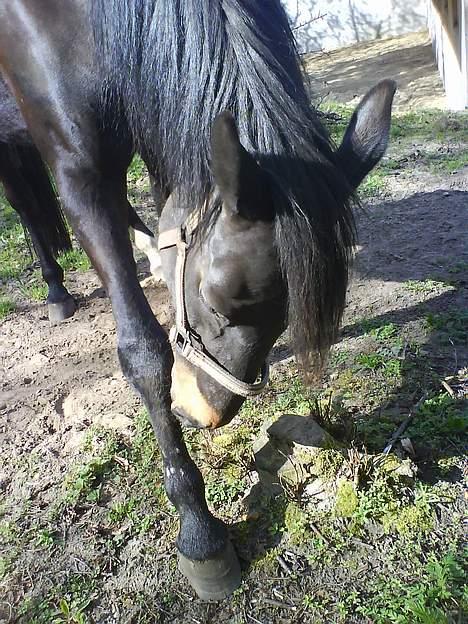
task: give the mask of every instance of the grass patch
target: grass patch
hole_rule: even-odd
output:
[[[384,172],[380,169],[376,168],[370,173],[367,176],[360,186],[359,191],[362,196],[367,198],[374,197],[378,197],[385,194],[387,190],[387,185]]]
[[[425,445],[429,445],[435,448],[440,448],[440,443],[448,438],[457,439],[461,442],[468,429],[468,408],[465,401],[451,397],[448,393],[443,392],[435,396],[424,401],[420,406],[415,417],[407,430],[407,435],[412,439]]]
[[[388,377],[396,377],[401,374],[402,364],[401,360],[394,358],[389,358],[382,354],[378,353],[372,353],[370,354],[364,353],[358,355],[355,360],[358,368],[362,370],[375,372],[380,370]]]
[[[450,174],[456,173],[468,165],[468,150],[462,150],[456,154],[446,153],[448,154],[439,154],[431,155],[427,158],[429,167],[432,172],[441,174],[445,173]]]
[[[466,614],[466,591],[463,586],[464,574],[464,566],[466,566],[466,553],[457,553],[452,551],[442,555],[430,554],[426,562],[414,574],[414,579],[410,584],[398,578],[381,575],[376,579],[369,591],[370,595],[357,606],[356,611],[360,614],[369,618],[377,624],[405,624],[410,622],[414,624],[451,624],[462,620],[464,610]]]
[[[427,331],[439,331],[446,342],[466,343],[468,332],[468,312],[456,309],[452,309],[447,312],[436,314],[428,314],[425,319]]]
[[[448,288],[452,288],[451,285],[443,281],[439,281],[431,279],[426,279],[424,280],[408,280],[403,283],[403,288],[409,292],[427,294],[438,292]]]
[[[32,257],[29,250],[24,233],[23,228],[20,223],[16,223],[6,230],[0,233],[0,280],[17,279],[32,262]]]
[[[145,164],[139,155],[135,155],[127,171],[127,180],[129,197],[132,201],[137,202],[141,201],[142,199],[146,199],[151,190],[148,173]]]
[[[10,314],[15,311],[16,307],[15,303],[11,298],[2,296],[1,298],[0,296],[0,319],[2,319],[6,317]]]
[[[61,254],[58,259],[58,262],[64,271],[64,272],[71,271],[85,271],[91,269],[91,263],[88,257],[84,251],[80,248],[75,248],[71,250]]]

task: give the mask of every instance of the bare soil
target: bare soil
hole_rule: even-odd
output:
[[[397,37],[362,43],[327,53],[316,53],[305,56],[305,65],[310,76],[312,92],[321,99],[329,97],[334,100],[346,104],[356,104],[365,92],[379,81],[388,78],[397,81],[398,89],[395,99],[394,110],[398,112],[406,112],[423,108],[434,108],[445,109],[446,100],[441,80],[435,63],[430,39],[426,30]]]

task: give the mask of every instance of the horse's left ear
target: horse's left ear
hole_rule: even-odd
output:
[[[267,193],[265,174],[255,160],[245,149],[240,141],[235,121],[230,112],[224,111],[217,116],[213,125],[211,141],[212,159],[211,165],[215,183],[218,188],[225,207],[234,212],[248,219],[262,218],[266,207]]]
[[[371,89],[364,97],[355,111],[348,126],[341,144],[337,152],[338,163],[353,188],[357,188],[366,175],[377,164],[384,154],[388,143],[390,127],[392,102],[396,89],[396,83],[391,80],[383,80]]]

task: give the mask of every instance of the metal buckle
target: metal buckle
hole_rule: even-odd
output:
[[[175,347],[183,354],[184,349],[187,344],[191,346],[191,341],[189,333],[184,330],[177,327],[173,326],[170,331],[169,336],[170,343]]]
[[[169,333],[169,338],[170,342],[183,356],[186,355],[187,348],[191,348],[199,352],[203,352],[203,345],[197,335],[190,330],[183,329],[173,326]]]

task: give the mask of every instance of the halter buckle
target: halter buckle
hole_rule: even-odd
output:
[[[203,351],[203,345],[197,336],[191,330],[187,330],[173,325],[169,333],[169,340],[172,346],[175,347],[180,354],[185,357],[190,349],[194,349],[199,351]]]

